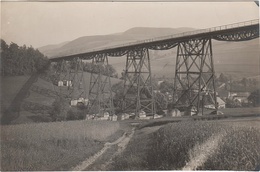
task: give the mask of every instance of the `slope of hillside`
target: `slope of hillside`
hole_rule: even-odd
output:
[[[36,109],[30,109],[30,111],[24,107],[24,103],[28,102],[31,103],[38,105],[47,107],[51,107],[55,99],[55,95],[51,96],[44,94],[44,92],[37,92],[32,89],[33,86],[35,86],[43,89],[52,91],[54,92],[59,91],[60,88],[47,81],[40,78],[38,78],[36,82],[32,84],[31,89],[30,87],[27,95],[23,101],[22,99],[21,107],[19,115],[19,117],[12,121],[12,124],[17,124],[37,122],[41,122],[46,121],[49,116],[47,111],[43,114],[40,112],[34,112],[32,111],[37,111],[37,106]],[[17,76],[13,77],[4,77],[2,78],[1,87],[2,88],[1,93],[2,98],[1,101],[1,117],[4,112],[10,105],[13,100],[21,88],[22,88],[29,78],[29,76]],[[89,86],[90,80],[90,73],[86,72],[84,72],[84,76],[85,84],[83,85],[86,92],[86,96],[88,97]],[[112,85],[117,83],[121,81],[120,80],[116,78],[111,78],[111,83]],[[78,97],[80,92],[76,90],[74,93],[72,98]],[[63,92],[64,94],[68,94],[68,92],[67,87],[63,87]]]
[[[59,44],[52,44],[41,47],[38,48],[39,51],[44,51],[42,52],[47,51],[54,49],[60,48],[61,47],[71,41],[65,41],[67,42],[63,42]]]
[[[1,111],[3,111],[7,109],[8,108],[15,97],[16,95],[29,78],[29,76],[15,76],[9,77],[11,76],[5,77],[1,76]]]
[[[137,27],[139,28],[133,28],[126,31],[122,33],[113,34],[109,35],[84,36],[71,41],[61,46],[57,45],[48,46],[40,47],[39,50],[44,54],[51,58],[52,57],[73,54],[82,53],[90,50],[99,48],[103,47],[107,47],[117,45],[123,44],[140,40],[170,35],[193,30],[195,29],[191,28],[154,28],[140,27],[142,28]]]

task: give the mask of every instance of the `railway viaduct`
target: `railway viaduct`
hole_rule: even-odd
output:
[[[177,48],[177,54],[172,58],[176,58],[173,103],[175,107],[188,107],[195,106],[198,112],[202,102],[202,97],[206,95],[217,111],[218,107],[216,100],[215,76],[212,48],[213,50],[212,40],[236,42],[239,41],[248,41],[259,37],[259,19],[221,26],[173,35],[157,38],[144,40],[116,46],[99,49],[94,49],[84,53],[70,55],[50,58],[51,63],[59,62],[64,64],[68,61],[74,61],[77,63],[73,78],[73,85],[78,85],[83,78],[83,73],[82,60],[92,60],[93,64],[107,65],[109,58],[122,56],[126,56],[124,87],[124,91],[122,105],[123,112],[135,112],[136,116],[142,110],[150,115],[154,115],[156,111],[153,87],[152,86],[151,74],[152,68],[150,64],[149,50],[165,50]],[[110,76],[103,76],[99,70],[98,74],[91,73],[90,85],[88,94],[89,104],[89,108],[96,108],[100,113],[107,112],[114,115],[113,98],[111,88]],[[110,89],[105,90],[106,86]],[[86,95],[83,90],[82,94]]]

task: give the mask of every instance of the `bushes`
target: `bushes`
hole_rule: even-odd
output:
[[[86,113],[85,114],[84,109],[80,109],[74,108],[72,109],[70,109],[67,113],[66,121],[67,120],[81,120],[85,119]]]
[[[248,100],[252,102],[254,106],[260,106],[260,89],[253,91],[248,98]]]
[[[59,97],[53,102],[52,107],[52,109],[50,111],[50,117],[51,117],[53,121],[62,121],[66,120],[67,117],[68,107],[69,106],[67,101],[65,101],[67,100],[61,97]]]

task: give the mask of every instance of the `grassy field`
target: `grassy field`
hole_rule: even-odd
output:
[[[260,161],[260,150],[259,146],[260,138],[260,128],[254,127],[250,127],[250,123],[246,123],[246,125],[236,125],[232,122],[226,123],[222,121],[201,121],[197,122],[191,121],[187,121],[164,125],[158,130],[150,134],[144,133],[146,128],[142,128],[137,132],[124,153],[115,159],[110,170],[255,170]],[[150,125],[148,128],[152,129],[154,127]]]
[[[11,102],[14,98],[21,88],[29,78],[29,76],[13,76],[11,77],[1,77],[1,109],[4,110],[6,108],[8,108]]]
[[[120,126],[118,122],[104,121],[70,121],[68,122],[56,122],[50,123],[28,124],[1,126],[1,171],[4,170],[12,171],[29,170],[67,170],[76,165],[81,161],[97,152],[103,146],[104,142],[117,138],[123,132],[120,132]]]

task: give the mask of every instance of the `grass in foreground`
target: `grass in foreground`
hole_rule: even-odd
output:
[[[7,126],[1,126],[1,170],[15,171],[32,170],[45,170],[43,171],[52,170],[67,170],[76,165],[81,161],[97,152],[102,147],[104,142],[111,139],[114,133],[118,133],[120,123],[108,121],[70,121],[68,122],[58,122],[34,124],[26,124]]]
[[[193,149],[194,150],[214,136],[221,135],[222,141],[218,143],[215,151],[211,152],[206,161],[195,169],[204,170],[255,170],[260,161],[260,150],[259,146],[260,138],[259,129],[252,128],[248,127],[230,126],[222,124],[218,121],[211,122],[203,121],[196,122],[188,121],[186,122],[181,122],[172,124],[168,124],[161,128],[153,134],[147,135],[144,139],[143,135],[136,135],[133,139],[124,153],[115,159],[112,168],[109,170],[182,170],[191,160],[191,155]]]
[[[219,147],[218,151],[209,159],[198,169],[207,170],[233,170],[237,171],[238,170],[247,171],[260,170],[260,145],[259,147],[260,139],[260,131],[254,128],[250,127],[246,128],[241,128],[233,127],[229,129],[228,134],[225,138],[222,143]]]
[[[29,76],[11,76],[5,77],[1,76],[0,81],[2,91],[1,92],[1,102],[2,110],[3,110],[9,107],[11,102],[22,87],[29,78]]]

